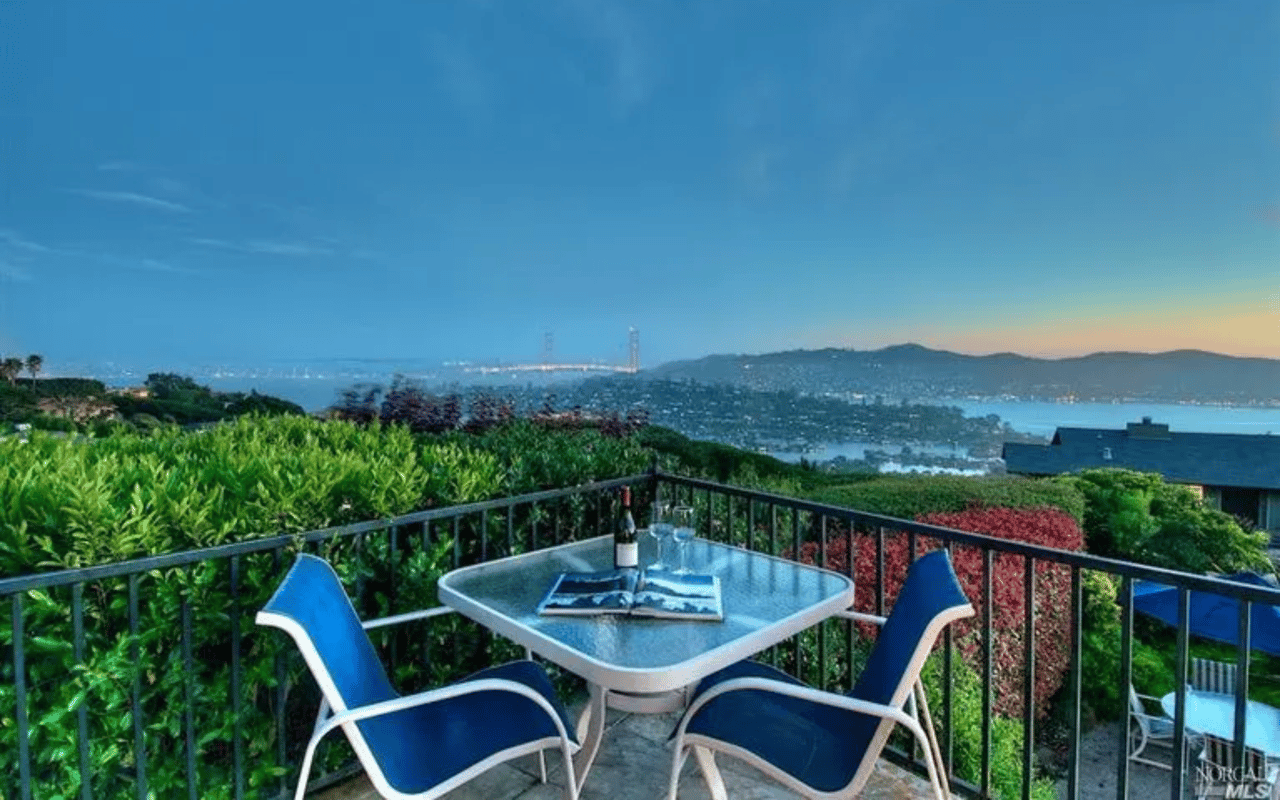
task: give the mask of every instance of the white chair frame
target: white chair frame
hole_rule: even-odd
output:
[[[545,749],[559,746],[564,756],[565,795],[568,800],[577,800],[578,790],[572,757],[580,747],[570,737],[554,707],[541,694],[519,682],[499,679],[484,679],[459,683],[354,709],[332,709],[327,698],[341,696],[327,669],[306,632],[294,619],[262,610],[256,617],[257,624],[283,629],[291,635],[322,691],[322,699],[311,737],[304,754],[295,800],[303,800],[316,747],[326,734],[341,727],[377,792],[388,800],[434,800],[499,764],[522,755],[537,753],[540,758],[542,781],[546,781]],[[528,698],[544,710],[555,725],[557,736],[544,738],[498,752],[425,792],[413,794],[401,793],[390,785],[355,723],[361,720],[472,693],[486,691],[508,691]],[[360,624],[367,630],[453,613],[453,608],[440,607],[364,621]]]
[[[882,722],[872,739],[849,785],[835,792],[818,792],[746,750],[716,742],[715,749],[745,761],[785,786],[812,800],[847,800],[856,796],[865,785],[893,728],[889,723],[896,723],[907,729],[925,752],[928,778],[936,800],[950,800],[947,773],[936,738],[920,674],[930,650],[916,655],[905,672],[913,675],[911,691],[903,706],[911,712],[893,706],[877,704],[838,694],[763,678],[740,678],[724,681],[698,696],[685,713],[674,737],[675,755],[668,796],[669,800],[677,800],[679,774],[687,757],[691,751],[703,775],[713,800],[728,800],[727,790],[714,760],[714,752],[698,734],[686,734],[687,724],[697,710],[716,697],[731,691],[755,689],[767,691],[837,708],[880,717]],[[939,616],[926,630],[925,637],[935,641],[947,624],[974,614],[972,606]],[[834,616],[882,626],[888,618],[846,610]]]
[[[1164,716],[1150,713],[1146,709],[1146,702],[1159,706],[1159,699],[1148,695],[1139,694],[1131,684],[1129,685],[1129,701],[1130,741],[1135,733],[1131,723],[1137,722],[1138,745],[1129,749],[1128,758],[1135,762],[1162,769],[1171,770],[1174,738],[1174,726],[1173,721]],[[1170,759],[1168,763],[1154,760],[1142,754],[1151,743],[1169,748]],[[1155,734],[1152,729],[1154,721],[1168,724],[1169,732],[1167,736]]]

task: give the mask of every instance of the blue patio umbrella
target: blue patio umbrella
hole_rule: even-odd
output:
[[[1237,644],[1238,624],[1241,601],[1205,591],[1190,591],[1189,630],[1192,635],[1228,644]],[[1134,610],[1176,627],[1178,623],[1178,587],[1142,580],[1134,583]],[[1280,656],[1280,606],[1268,605],[1254,602],[1251,607],[1250,649]],[[1275,589],[1276,585],[1268,579],[1254,573],[1239,573],[1221,577],[1225,580]]]

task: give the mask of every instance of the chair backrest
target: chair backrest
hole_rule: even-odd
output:
[[[339,712],[398,697],[333,568],[322,559],[302,553],[257,617],[258,624],[276,627],[288,632],[296,643],[330,707]]]
[[[947,551],[937,550],[922,556],[911,565],[891,612],[883,625],[867,662],[849,696],[875,703],[903,708],[936,640],[948,623],[974,615],[974,610],[962,590]],[[896,723],[859,714],[853,741],[866,743],[866,753],[870,755],[859,772],[877,757]]]
[[[1229,694],[1235,694],[1237,671],[1236,664],[1201,658],[1193,658],[1192,663],[1192,674],[1191,685],[1196,690]]]
[[[1149,734],[1149,716],[1132,684],[1129,685],[1129,697],[1130,715],[1137,721],[1144,732]]]

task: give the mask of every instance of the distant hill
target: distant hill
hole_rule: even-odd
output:
[[[847,349],[798,350],[755,355],[714,355],[694,360],[668,363],[644,372],[650,378],[736,385],[756,389],[926,399],[1009,396],[1031,400],[1073,398],[1079,401],[1115,401],[1128,400],[1246,404],[1280,404],[1280,360],[1236,357],[1195,350],[1182,350],[1159,353],[1102,352],[1080,357],[1044,359],[1008,353],[974,356],[907,344],[867,351]]]

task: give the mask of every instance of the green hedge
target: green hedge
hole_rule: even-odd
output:
[[[475,440],[417,438],[403,428],[362,427],[299,417],[247,418],[194,433],[162,428],[150,437],[125,434],[94,440],[70,440],[33,432],[29,444],[0,440],[0,574],[10,575],[66,566],[84,566],[286,532],[295,532],[507,495],[512,483],[541,481],[553,465],[542,458],[563,451],[584,453],[561,477],[570,484],[605,475],[606,466],[630,467],[639,456],[624,443],[548,433],[527,440],[531,453],[507,463],[499,453],[534,434],[521,428]],[[313,683],[287,636],[254,626],[253,615],[265,602],[302,545],[297,541],[286,550],[144,573],[130,579],[93,580],[82,586],[84,655],[77,660],[73,649],[72,590],[68,587],[20,595],[35,797],[79,797],[78,713],[86,713],[93,797],[113,799],[137,797],[137,758],[145,752],[148,796],[186,797],[185,711],[187,691],[192,693],[198,797],[219,800],[235,796],[236,740],[248,796],[269,796],[290,784],[318,704]],[[508,517],[474,515],[441,526],[400,526],[394,544],[387,530],[329,540],[318,549],[337,569],[364,619],[435,605],[435,580],[461,559],[464,564],[488,541],[490,557],[506,546]],[[398,687],[405,691],[436,685],[521,652],[453,615],[374,636]],[[512,521],[516,548],[534,526],[566,538],[597,533],[601,523],[590,498],[574,497],[549,508],[522,507]],[[17,719],[12,628],[0,627],[0,710],[0,773],[18,775]],[[319,762],[333,768],[351,757],[341,737],[332,737]],[[239,629],[242,680],[237,694],[231,684],[233,625]],[[145,726],[142,751],[135,748],[132,706],[135,685]],[[184,664],[183,617],[190,621],[192,666]],[[137,627],[129,626],[129,605],[137,606]]]
[[[810,495],[813,499],[854,509],[906,519],[913,519],[928,513],[963,511],[972,506],[1018,508],[1047,506],[1061,509],[1081,524],[1084,517],[1084,497],[1074,487],[1057,483],[1012,476],[987,477],[886,475],[852,484],[817,488]]]
[[[430,504],[445,505],[493,497],[503,492],[502,471],[495,456],[457,443],[420,443],[404,429],[365,428],[298,417],[246,418],[198,432],[160,429],[151,437],[122,435],[86,442],[32,433],[28,444],[0,441],[0,575],[21,574],[51,567],[79,567],[205,547],[241,539],[404,514]]]

